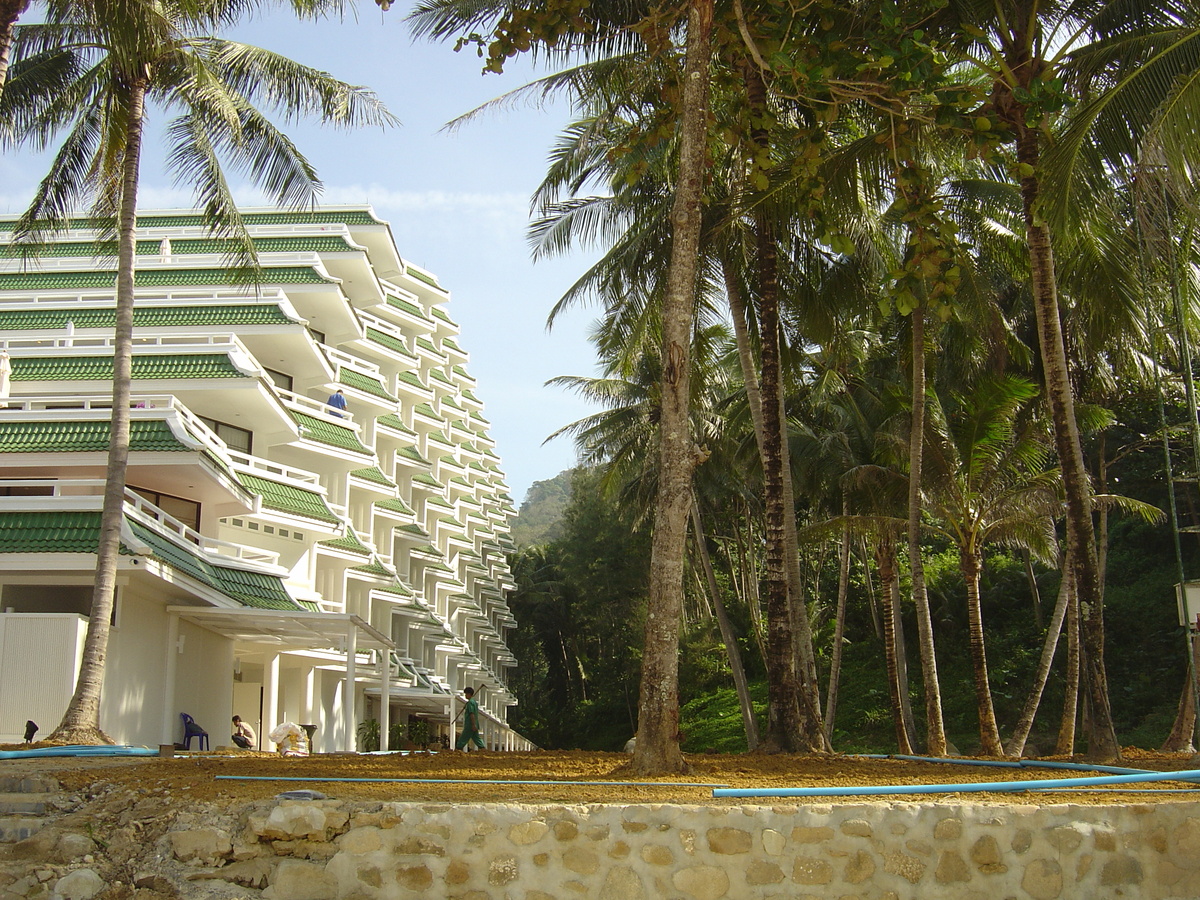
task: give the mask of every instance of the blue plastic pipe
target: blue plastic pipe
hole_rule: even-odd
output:
[[[356,778],[322,777],[258,776],[216,775],[215,780],[268,781],[347,783],[421,783],[444,784],[518,785],[640,786],[644,787],[659,786],[725,788],[728,784],[719,784],[684,782],[640,782],[541,780],[494,780],[472,779],[406,778]]]
[[[896,754],[858,754],[859,758],[882,759],[892,759],[908,761],[984,767],[1011,768],[1049,768],[1079,771],[1092,771],[1110,774],[1137,774],[1150,773],[1154,770],[1149,770],[1081,763],[1028,760],[985,760],[951,757],[936,757]]]
[[[1014,792],[1162,781],[1200,781],[1200,770],[1186,770],[1178,772],[1097,776],[1068,779],[1054,779],[1012,782],[988,782],[949,784],[914,785],[835,786],[803,788],[715,788],[712,793],[714,797],[729,797],[734,798],[890,795],[985,792]]]
[[[159,756],[158,751],[149,748],[124,745],[74,745],[68,746],[38,748],[10,751],[0,751],[0,759],[17,759],[51,757],[110,756]]]

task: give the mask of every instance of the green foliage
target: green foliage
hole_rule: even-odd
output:
[[[736,691],[727,686],[714,689],[696,696],[682,705],[680,717],[683,748],[688,753],[742,753],[747,751],[746,735]],[[765,681],[752,685],[751,694],[756,715],[761,723],[765,723],[767,687]]]
[[[561,538],[564,530],[563,516],[570,499],[570,487],[574,470],[566,470],[552,479],[534,482],[528,490],[517,516],[512,522],[511,535],[515,543],[521,548],[548,543]]]
[[[380,750],[381,730],[381,725],[378,719],[366,719],[359,723],[357,730],[358,740],[358,749],[363,752],[372,752]]]

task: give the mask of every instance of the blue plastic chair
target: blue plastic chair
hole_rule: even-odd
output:
[[[200,751],[209,750],[209,736],[207,732],[195,722],[192,716],[186,713],[180,713],[184,728],[184,748],[190,750],[190,744],[193,737],[198,738],[198,747]]]

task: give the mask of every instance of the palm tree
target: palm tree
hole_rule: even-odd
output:
[[[996,141],[1012,140],[1019,173],[1039,348],[1046,394],[1066,496],[1067,559],[1074,565],[1073,579],[1082,614],[1081,631],[1086,647],[1085,670],[1091,713],[1089,753],[1099,758],[1119,758],[1120,753],[1111,716],[1104,656],[1104,629],[1090,484],[1078,426],[1063,333],[1052,235],[1045,208],[1066,201],[1045,192],[1043,182],[1049,174],[1060,183],[1061,158],[1049,166],[1043,155],[1052,122],[1065,103],[1062,78],[1071,54],[1106,60],[1104,79],[1110,83],[1120,67],[1113,67],[1114,45],[1127,51],[1117,58],[1120,66],[1136,66],[1156,32],[1173,31],[1192,14],[1187,3],[1065,2],[1061,0],[1005,0],[991,4],[954,0],[950,5],[959,35],[971,35],[968,56],[991,85],[989,101],[977,111],[978,127],[994,133]],[[1140,121],[1149,121],[1162,93],[1148,104],[1142,103]],[[1127,132],[1129,119],[1122,118],[1118,130]]]
[[[99,727],[99,709],[123,515],[128,450],[137,195],[147,105],[182,111],[168,126],[168,163],[181,179],[194,184],[211,230],[240,238],[248,277],[253,277],[253,250],[224,176],[220,157],[229,158],[280,204],[297,207],[314,204],[321,186],[307,160],[255,104],[265,102],[290,120],[305,115],[339,126],[390,125],[397,121],[369,91],[349,85],[269,51],[210,36],[210,30],[227,23],[241,7],[221,0],[197,4],[175,0],[105,0],[56,8],[45,24],[18,26],[12,79],[5,92],[5,132],[17,143],[44,147],[65,132],[63,142],[28,208],[14,229],[14,240],[35,249],[43,234],[62,227],[84,198],[90,198],[93,216],[117,242],[117,266],[112,423],[95,583],[83,660],[74,696],[52,738],[73,743],[108,741]],[[73,74],[65,90],[39,91],[36,81],[46,68]]]

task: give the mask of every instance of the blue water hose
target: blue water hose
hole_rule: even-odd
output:
[[[725,788],[727,784],[719,784],[688,782],[641,782],[546,780],[506,780],[423,778],[307,777],[275,776],[251,776],[215,775],[215,780],[307,782],[348,783],[403,783],[505,785],[609,786],[667,787]]]
[[[717,788],[712,791],[714,797],[746,798],[896,795],[984,792],[1016,792],[1162,781],[1200,781],[1200,769],[1163,773],[1159,772],[1012,782],[988,782],[917,785],[832,786],[800,788]]]
[[[952,757],[934,757],[898,754],[856,754],[855,758],[882,759],[893,759],[907,761],[983,767],[1012,768],[1047,768],[1077,771],[1093,771],[1111,774],[1145,774],[1154,771],[1150,770],[1082,763],[1032,760],[987,760]]]
[[[52,757],[102,757],[125,756],[143,757],[158,756],[160,752],[150,748],[125,745],[70,745],[66,746],[49,747],[10,751],[0,751],[0,759],[18,759]]]

